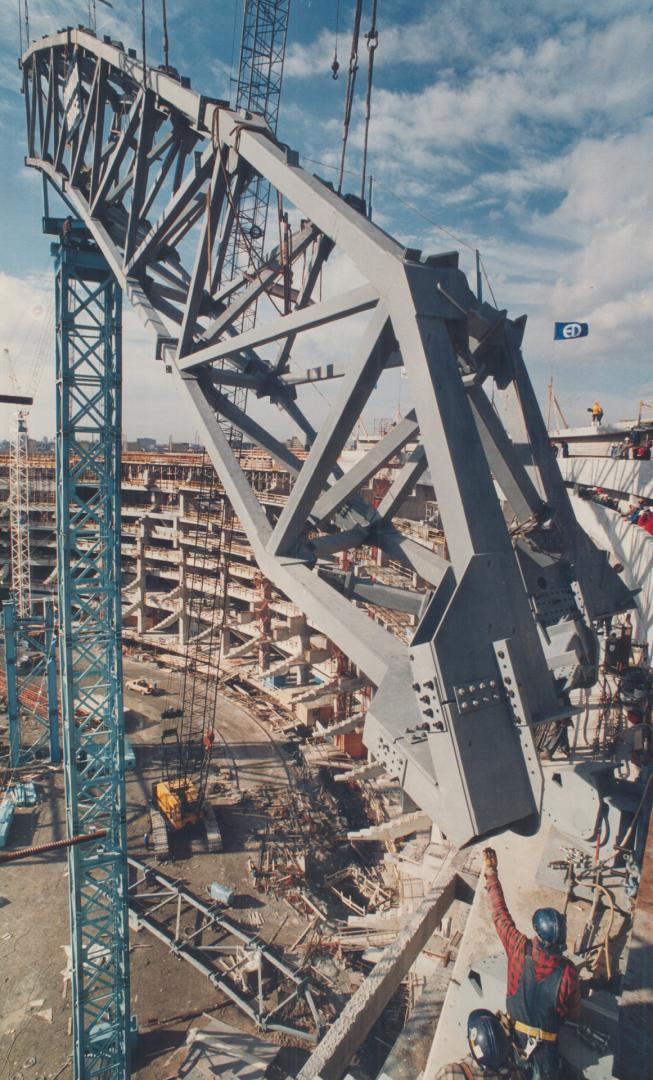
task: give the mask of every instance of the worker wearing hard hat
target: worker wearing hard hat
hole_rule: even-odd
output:
[[[534,1080],[554,1080],[560,1076],[558,1045],[558,1031],[565,1021],[577,1022],[580,1014],[580,986],[578,974],[574,964],[562,955],[566,945],[566,921],[564,916],[553,908],[538,909],[533,916],[534,937],[530,939],[518,930],[508,910],[498,876],[497,859],[494,849],[486,848],[484,852],[485,879],[492,916],[497,933],[506,952],[508,961],[506,1007],[514,1028],[514,1041],[523,1065]]]
[[[467,1025],[467,1035],[470,1054],[458,1062],[443,1066],[436,1074],[435,1080],[475,1080],[480,1077],[484,1080],[494,1080],[500,1078],[507,1080],[517,1075],[511,1060],[511,1047],[510,1042],[499,1018],[487,1009],[475,1009],[469,1015]]]
[[[596,400],[588,410],[591,414],[593,427],[601,424],[604,413],[602,406]]]

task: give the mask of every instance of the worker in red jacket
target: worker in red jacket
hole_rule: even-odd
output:
[[[515,1042],[521,1053],[524,1068],[534,1080],[555,1080],[560,1074],[558,1031],[565,1021],[577,1022],[580,1015],[580,986],[578,974],[574,964],[562,955],[566,944],[566,921],[564,916],[552,908],[538,909],[533,916],[534,937],[530,939],[518,930],[508,910],[498,876],[496,852],[488,847],[484,852],[485,881],[494,925],[508,959],[506,1008],[515,1028]]]

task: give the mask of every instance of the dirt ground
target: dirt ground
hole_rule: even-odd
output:
[[[65,947],[69,940],[66,852],[56,852],[0,867],[0,1080],[70,1077],[70,992],[64,993]],[[175,958],[162,943],[144,930],[130,934],[132,1009],[138,1020],[139,1034],[132,1074],[144,1080],[166,1077],[166,1060],[184,1041],[193,1015],[209,1009],[220,1020],[253,1031],[245,1016],[229,1004],[192,965]],[[158,680],[162,693],[154,697],[125,690],[126,734],[136,754],[136,769],[127,773],[127,817],[130,854],[145,861],[153,861],[144,844],[151,782],[160,774],[159,723],[161,709],[176,702],[177,678],[158,671],[154,665],[125,659],[125,681],[142,677]],[[184,879],[195,894],[204,895],[212,880],[230,885],[242,899],[261,907],[261,901],[247,875],[247,861],[258,849],[261,817],[248,809],[246,805],[217,809],[226,849],[220,855],[184,855],[162,869],[171,876]],[[217,754],[219,763],[232,765],[239,788],[246,792],[262,785],[287,787],[293,770],[286,752],[270,737],[261,722],[230,700],[220,700],[218,728],[227,745]],[[45,767],[38,785],[42,800],[36,808],[17,810],[10,846],[38,845],[65,835],[65,810],[62,771]],[[260,936],[282,948],[299,935],[308,922],[281,901],[265,901]],[[299,1053],[289,1072],[307,1055]]]

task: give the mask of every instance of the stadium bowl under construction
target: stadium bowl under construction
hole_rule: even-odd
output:
[[[232,104],[201,94],[169,63],[165,4],[165,63],[158,67],[98,28],[95,3],[86,26],[25,40],[20,66],[27,117],[27,165],[43,177],[54,270],[57,432],[51,443],[29,439],[29,394],[4,395],[18,411],[11,442],[0,455],[0,564],[4,646],[0,677],[0,1078],[330,1080],[417,1080],[484,1075],[482,1050],[459,1073],[440,1070],[469,1056],[467,1017],[475,1008],[511,1014],[504,1058],[487,1074],[634,1079],[647,1075],[652,1048],[653,852],[647,831],[653,800],[650,553],[651,457],[612,453],[616,440],[649,448],[647,420],[547,430],[521,349],[526,323],[483,299],[481,267],[473,290],[455,254],[406,248],[373,222],[366,182],[367,125],[360,196],[342,188],[363,4],[356,2],[339,186],[302,167],[301,154],[276,138],[290,0],[244,0],[239,76]],[[567,952],[579,976],[580,1005],[525,1024],[506,997],[507,959],[491,923],[497,904],[491,844],[514,922],[528,933],[535,908],[564,913]],[[125,439],[121,422],[123,298],[150,333],[153,374],[189,412],[199,433],[197,444]],[[369,423],[384,377],[401,372],[411,407]],[[311,366],[312,333],[337,342],[335,362]],[[378,7],[371,3],[366,116],[371,108]]]

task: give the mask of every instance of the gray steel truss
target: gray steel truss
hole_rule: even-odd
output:
[[[512,319],[472,294],[455,253],[430,255],[406,248],[366,219],[358,198],[338,195],[329,183],[302,169],[297,152],[278,142],[263,118],[194,92],[186,79],[144,67],[130,50],[81,30],[65,30],[30,46],[22,61],[28,137],[28,165],[41,171],[95,238],[131,304],[156,336],[156,354],[172,371],[174,389],[192,410],[214,465],[265,573],[378,686],[365,721],[364,739],[371,754],[456,844],[501,827],[536,827],[541,807],[542,777],[533,742],[532,727],[566,713],[569,689],[596,677],[591,619],[633,606],[631,595],[576,524],[520,351],[526,319]],[[224,272],[242,197],[261,179],[274,189],[285,219],[302,223],[258,267],[230,281]],[[403,365],[415,408],[349,472],[343,475],[339,457],[384,372]],[[294,484],[287,503],[275,519],[260,505],[222,431],[225,420],[287,467]],[[318,424],[306,411],[312,372],[297,377],[289,371],[295,348],[314,330],[347,322],[351,357],[339,353],[314,376],[333,390]],[[363,581],[337,576],[336,551],[379,547],[412,571],[415,588],[402,600]],[[401,531],[401,505],[428,468],[446,538],[446,560]],[[347,258],[363,282],[334,296],[317,293],[322,271],[333,253]],[[420,615],[409,646],[368,616],[385,605]],[[377,509],[362,498],[361,488],[391,461],[399,459],[398,477]],[[514,443],[491,406],[483,384],[490,379],[508,400]],[[276,437],[278,410],[309,450],[307,456],[296,455]],[[555,668],[562,630],[578,651],[564,678]],[[247,409],[235,405],[227,387],[248,389]],[[497,490],[501,491],[514,527],[509,529]]]
[[[182,883],[130,856],[129,908],[130,924],[136,930],[144,928],[167,945],[175,956],[185,960],[208,979],[213,986],[239,1008],[261,1030],[278,1031],[316,1043],[324,1025],[312,996],[309,978],[285,962],[281,955],[259,936],[250,932],[225,915],[219,903],[206,901],[187,890]],[[304,1024],[300,1027],[283,1022],[283,1017],[290,1007]],[[276,1001],[273,1005],[266,1001],[270,973],[273,977]]]

